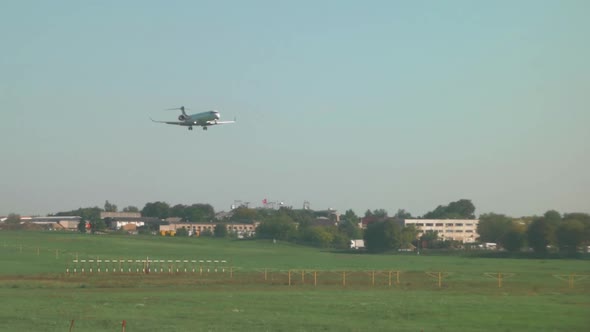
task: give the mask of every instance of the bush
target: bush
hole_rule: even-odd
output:
[[[188,237],[189,235],[189,233],[187,229],[183,227],[184,228],[177,229],[175,235],[175,236],[180,237]]]

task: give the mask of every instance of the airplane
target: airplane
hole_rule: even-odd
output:
[[[167,109],[168,110],[180,110],[182,114],[178,118],[179,121],[160,121],[154,120],[150,118],[153,122],[161,123],[184,126],[188,126],[188,130],[193,130],[193,126],[201,126],[203,130],[207,130],[208,126],[218,125],[223,124],[235,123],[237,121],[219,121],[220,117],[220,113],[215,110],[188,115],[185,111],[185,106],[180,106],[182,107]]]

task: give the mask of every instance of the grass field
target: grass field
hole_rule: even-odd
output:
[[[576,277],[573,285],[568,284],[570,275],[590,275],[590,260],[524,259],[504,259],[404,254],[374,255],[336,252],[267,241],[243,241],[110,235],[97,236],[70,233],[0,232],[0,331],[68,331],[74,319],[73,331],[122,331],[121,322],[127,321],[126,331],[440,331],[584,331],[590,328],[590,280]],[[112,273],[117,264],[111,263],[109,273],[104,272],[109,265],[103,262],[101,273],[88,273],[66,274],[66,268],[73,269],[76,257],[80,260],[146,259],[173,260],[226,260],[226,264],[172,263],[182,273],[168,273],[169,263],[152,264],[151,268],[163,267],[165,271],[156,273]],[[399,283],[390,283],[390,271],[399,271]],[[498,285],[497,273],[503,273],[502,288]],[[209,266],[210,272],[197,272]],[[126,269],[137,264],[122,265]],[[561,274],[565,280],[554,277]],[[442,278],[438,284],[438,271]]]

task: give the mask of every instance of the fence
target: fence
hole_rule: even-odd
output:
[[[116,273],[166,273],[170,274],[175,273],[186,273],[190,272],[204,274],[202,273],[218,272],[225,273],[228,268],[226,260],[196,260],[148,259],[101,259],[97,257],[96,259],[74,259],[71,266],[66,267],[66,274],[111,272]]]
[[[94,280],[99,280],[106,273],[124,284],[132,286],[135,275],[149,276],[148,282],[163,284],[177,282],[205,284],[260,285],[279,285],[295,287],[317,287],[324,286],[347,287],[374,287],[416,289],[436,289],[459,288],[477,290],[494,288],[509,291],[529,290],[534,291],[543,289],[552,290],[574,289],[578,291],[590,291],[590,273],[586,271],[577,272],[567,271],[547,271],[542,273],[537,271],[493,271],[405,271],[399,268],[366,270],[331,270],[312,268],[279,269],[275,268],[245,268],[233,266],[232,261],[225,259],[164,259],[147,257],[140,259],[136,258],[90,257],[79,258],[77,253],[64,250],[18,245],[8,245],[4,242],[2,246],[9,253],[23,254],[31,258],[38,255],[38,262],[29,264],[32,269],[41,262],[47,266],[54,264],[50,270],[66,277],[74,277],[95,276]],[[56,264],[63,266],[65,261],[65,271]]]
[[[529,287],[564,288],[588,288],[584,281],[589,280],[590,274],[534,274],[503,272],[464,273],[444,271],[361,270],[277,269],[270,268],[248,269],[230,266],[227,260],[187,260],[147,259],[98,259],[72,260],[73,265],[66,268],[66,276],[104,275],[126,277],[141,275],[149,275],[154,283],[158,283],[158,279],[165,275],[165,282],[174,282],[171,276],[180,282],[189,279],[201,284],[234,285],[279,285],[297,287],[337,286],[344,287],[377,287],[414,289],[425,288],[433,289],[462,288],[518,290]]]

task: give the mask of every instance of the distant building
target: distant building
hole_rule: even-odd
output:
[[[100,212],[100,217],[101,219],[110,218],[114,218],[112,219],[119,218],[142,218],[141,213],[137,212]]]
[[[228,219],[232,217],[234,213],[234,211],[228,211],[230,212],[222,211],[221,212],[217,212],[215,215],[215,219],[218,220],[223,220]]]
[[[419,232],[418,237],[422,236],[426,231],[437,231],[439,239],[444,240],[450,240],[459,241],[465,243],[472,243],[476,241],[479,236],[477,232],[477,228],[479,221],[478,219],[407,219],[403,222],[405,226],[414,225]]]
[[[140,212],[100,212],[100,218],[104,220],[107,219],[109,228],[116,230],[122,229],[127,230],[135,230],[139,227],[144,226],[149,223],[159,223],[162,221],[160,219],[151,217],[142,217]]]
[[[316,217],[325,217],[330,219],[336,222],[336,223],[340,222],[340,214],[337,210],[330,208],[326,210],[321,210],[315,211],[313,212]]]
[[[137,228],[138,227],[146,226],[148,224],[161,224],[162,222],[160,219],[152,217],[127,218],[126,218],[122,217],[118,218],[112,218],[110,225],[110,229],[118,230],[128,225],[133,225]]]
[[[187,230],[190,236],[194,235],[198,235],[205,231],[209,231],[213,233],[216,226],[216,223],[175,223],[167,225],[160,225],[160,232],[163,233],[167,232],[170,233],[175,233],[179,229],[183,228]],[[251,237],[255,235],[256,227],[260,224],[256,222],[252,224],[232,223],[220,224],[226,226],[228,233],[235,233],[239,237]]]
[[[61,220],[59,223],[59,227],[60,225],[63,229],[64,230],[74,231],[78,231],[78,227],[80,223],[81,218],[77,220]]]
[[[82,218],[78,216],[58,216],[40,217],[20,216],[20,223],[21,225],[25,224],[42,226],[46,229],[65,230],[77,230],[79,222]],[[0,217],[0,223],[4,223],[8,217]]]
[[[338,222],[334,220],[327,217],[318,217],[311,221],[311,225],[314,226],[324,226],[322,227],[337,226],[338,224]]]
[[[133,233],[137,232],[137,226],[135,224],[131,223],[130,224],[126,224],[120,227],[120,229],[125,231],[128,232]]]
[[[366,217],[362,217],[360,221],[359,226],[361,229],[365,229],[371,224],[376,222],[391,221],[392,221],[400,225],[400,226],[404,226],[403,221],[400,219],[393,217],[383,217],[373,216],[370,216]]]
[[[43,225],[53,229],[60,230],[77,230],[78,225],[81,219],[81,216],[49,216],[47,217],[29,217],[21,218],[21,222],[27,222],[39,225]]]

